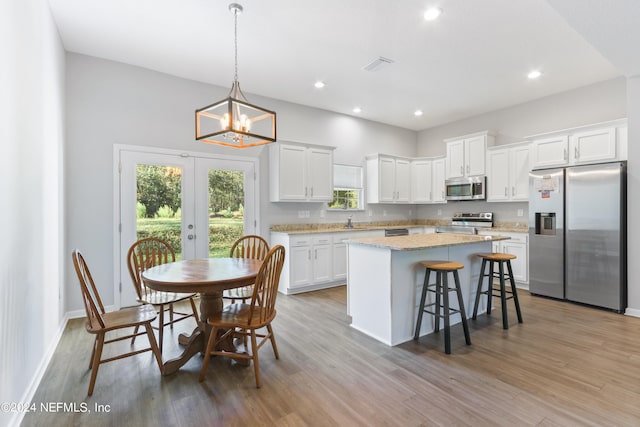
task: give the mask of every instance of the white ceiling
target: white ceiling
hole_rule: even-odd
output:
[[[362,106],[360,117],[413,130],[419,130],[528,101],[622,75],[572,28],[545,0],[239,0],[245,10],[238,18],[239,80],[249,99],[255,94],[351,115],[353,106]],[[229,0],[49,0],[65,50],[108,59],[229,88],[233,80],[233,16],[228,10]],[[373,72],[364,71],[363,67],[381,55],[396,62]],[[424,10],[434,4],[445,11],[437,21],[427,22],[421,17]],[[533,68],[541,69],[543,77],[530,82],[525,75]],[[312,86],[318,78],[327,84],[321,91]],[[422,118],[412,115],[417,108],[424,111]]]

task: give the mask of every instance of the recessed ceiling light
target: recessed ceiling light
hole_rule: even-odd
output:
[[[436,19],[439,18],[442,13],[442,9],[441,9],[437,7],[433,7],[428,9],[424,12],[424,19],[428,21],[431,21]]]
[[[352,111],[355,113],[359,113],[363,110],[359,107],[354,107]]]
[[[416,110],[414,113],[415,116],[421,116],[423,115],[423,111],[421,110]]]
[[[321,81],[316,81],[314,85],[317,88],[321,88],[325,87],[325,83]]]
[[[542,73],[538,70],[532,70],[527,76],[528,78],[534,80],[532,79],[536,79],[540,77],[541,77]]]

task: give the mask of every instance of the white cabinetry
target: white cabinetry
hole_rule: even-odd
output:
[[[444,186],[445,178],[445,158],[420,158],[411,160],[411,203],[417,204],[436,203],[445,202]]]
[[[332,258],[333,262],[332,275],[332,280],[346,281],[347,273],[347,248],[346,241],[353,236],[345,233],[338,233],[333,236],[333,251]]]
[[[487,148],[487,201],[528,201],[528,194],[529,154],[529,144],[515,144],[496,147]]]
[[[291,201],[296,202],[312,202],[331,201],[333,197],[333,147],[315,146],[306,144],[290,143],[276,143],[271,145],[269,149],[270,183],[270,201],[275,202]]]
[[[549,167],[583,164],[587,164],[627,159],[627,129],[626,118],[615,121],[531,136],[531,165],[533,169]]]
[[[408,203],[410,196],[410,163],[409,159],[377,154],[376,155],[368,156],[366,160],[367,203]]]
[[[486,147],[493,145],[494,140],[494,136],[488,132],[481,132],[483,133],[469,135],[445,140],[446,144],[446,178],[453,178],[471,176],[485,175],[486,171],[485,163]]]
[[[271,246],[279,244],[285,247],[286,254],[278,290],[282,293],[292,294],[336,286],[344,285],[347,277],[347,254],[346,241],[350,238],[384,236],[384,230],[369,231],[298,234],[292,234],[281,232],[271,232]]]
[[[512,268],[517,287],[528,288],[528,233],[513,233],[494,231],[479,231],[478,234],[485,235],[500,235],[510,237],[509,240],[493,241],[493,252],[508,253],[516,256],[517,258],[511,261]]]
[[[446,192],[445,188],[446,170],[446,158],[442,158],[433,161],[433,194],[432,203],[446,203]]]

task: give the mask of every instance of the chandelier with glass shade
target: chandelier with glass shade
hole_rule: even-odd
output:
[[[195,111],[196,129],[196,139],[200,141],[225,146],[237,148],[244,148],[267,144],[276,141],[276,113],[250,103],[242,92],[238,79],[237,17],[243,12],[243,7],[236,3],[231,3],[228,8],[234,16],[234,37],[235,67],[234,80],[230,91],[227,97],[213,104],[206,106]]]

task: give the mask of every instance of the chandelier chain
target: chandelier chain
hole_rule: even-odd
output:
[[[237,28],[238,10],[234,11],[234,40],[235,60],[235,64],[234,81],[237,82],[238,80],[238,53],[237,32]]]

